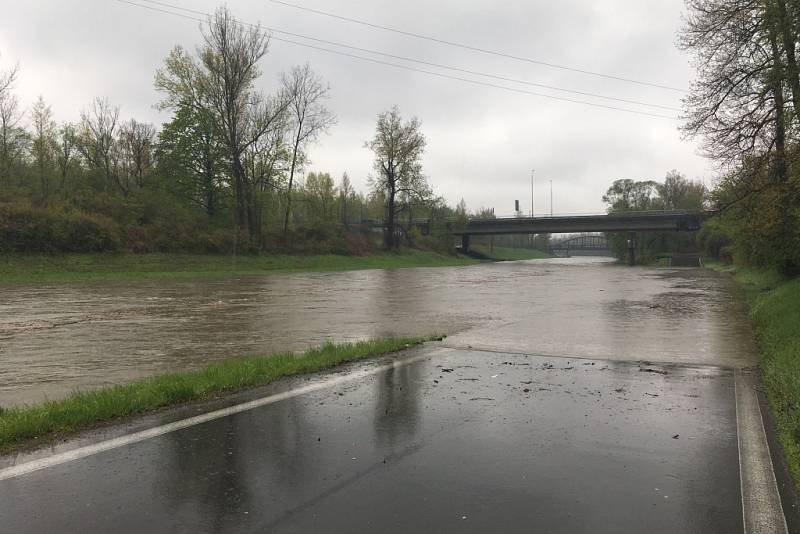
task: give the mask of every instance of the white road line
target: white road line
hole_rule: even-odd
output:
[[[316,391],[382,373],[390,369],[411,364],[428,358],[440,351],[433,351],[425,354],[394,361],[394,362],[371,369],[351,373],[277,394],[232,406],[138,432],[89,445],[10,467],[0,470],[0,481],[18,477],[40,470],[48,468],[135,443],[200,424],[257,408]]]
[[[756,383],[752,376],[735,369],[734,374],[738,442],[744,530],[745,534],[783,534],[788,532],[772,463],[758,399],[754,388]]]

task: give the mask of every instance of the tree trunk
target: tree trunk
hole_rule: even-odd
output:
[[[387,202],[386,238],[386,246],[390,249],[396,248],[396,227],[395,216],[396,202],[395,195],[396,195],[394,179],[390,177],[389,182],[389,188]]]
[[[784,109],[785,101],[783,89],[783,75],[782,60],[778,43],[778,37],[774,25],[772,25],[769,33],[770,43],[772,51],[773,67],[771,75],[771,85],[775,106],[775,175],[779,182],[785,181],[787,173],[785,153],[785,116]]]
[[[237,227],[242,230],[248,230],[247,204],[245,187],[244,170],[239,154],[234,154],[232,168],[234,180],[234,189],[236,205],[235,211],[236,223]]]
[[[780,33],[785,51],[786,57],[786,69],[785,76],[791,91],[791,97],[792,103],[796,116],[800,117],[800,70],[798,67],[796,56],[796,38],[795,25],[790,15],[787,11],[785,0],[775,0],[776,16],[780,29]]]
[[[248,185],[246,188],[247,203],[248,211],[248,229],[251,239],[251,241],[259,247],[261,246],[261,215],[260,204],[256,196],[255,185]]]
[[[296,138],[296,140],[293,151],[292,162],[290,168],[290,175],[288,184],[285,217],[284,216],[283,236],[285,241],[287,236],[289,219],[291,208],[291,198],[293,183],[293,177],[296,169],[297,155],[299,144],[299,139]]]

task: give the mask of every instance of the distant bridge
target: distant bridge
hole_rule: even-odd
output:
[[[546,217],[506,217],[487,219],[470,218],[465,223],[453,219],[445,221],[448,229],[452,235],[461,237],[461,251],[469,251],[470,235],[542,234],[594,233],[603,232],[625,232],[631,235],[628,242],[631,263],[633,259],[633,245],[636,233],[650,231],[666,232],[673,231],[696,231],[700,229],[703,222],[713,214],[709,212],[696,212],[680,210],[668,211],[629,212],[600,215],[562,215]],[[410,224],[421,229],[423,233],[429,233],[431,229],[430,219],[413,219]],[[362,223],[376,228],[384,226],[383,221],[371,220]]]
[[[626,212],[621,213],[586,215],[560,215],[544,217],[502,217],[487,219],[470,218],[464,223],[451,218],[445,221],[447,227],[453,235],[478,235],[580,233],[658,231],[698,231],[705,220],[711,216],[710,212],[673,211]],[[411,225],[421,228],[425,232],[430,230],[430,218],[419,218],[411,220]],[[363,220],[362,224],[376,228],[384,228],[384,220]],[[404,221],[398,221],[399,227],[408,223]]]
[[[547,217],[525,217],[482,219],[471,219],[461,228],[451,222],[451,230],[454,235],[540,234],[561,233],[609,232],[672,231],[697,231],[709,214],[702,212],[674,211],[654,211],[650,212],[632,212],[601,215],[575,215]]]
[[[587,235],[572,236],[556,241],[551,241],[548,247],[548,251],[557,256],[586,255],[611,255],[611,247],[607,236],[600,234],[591,234]]]

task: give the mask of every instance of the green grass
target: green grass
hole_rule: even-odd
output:
[[[7,452],[34,442],[41,443],[69,433],[169,406],[190,402],[215,398],[224,394],[270,383],[282,377],[315,372],[349,362],[396,351],[428,341],[441,338],[441,336],[384,338],[354,343],[326,344],[299,354],[289,352],[233,359],[209,365],[201,370],[166,374],[129,383],[86,392],[78,392],[63,400],[49,401],[39,405],[0,409],[0,452]]]
[[[520,248],[500,247],[496,246],[492,248],[487,245],[472,245],[471,249],[488,258],[500,261],[512,261],[549,258],[554,257],[545,251]]]
[[[404,249],[398,252],[389,252],[366,256],[320,255],[275,255],[239,256],[172,254],[83,254],[45,255],[0,255],[0,283],[70,282],[130,280],[160,278],[186,278],[261,275],[271,272],[332,271],[418,267],[456,266],[474,264],[478,261],[462,256],[450,256],[411,249]]]
[[[743,268],[727,267],[706,262],[706,265],[721,271],[730,272],[745,290],[750,307],[753,326],[761,355],[761,366],[763,383],[776,422],[779,441],[783,448],[787,464],[793,476],[796,487],[800,487],[800,279],[785,279],[775,272]]]

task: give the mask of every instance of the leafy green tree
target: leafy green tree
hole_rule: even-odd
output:
[[[633,212],[659,210],[676,210],[701,211],[704,207],[706,194],[704,185],[688,180],[676,170],[668,172],[663,182],[649,180],[637,181],[626,179],[616,180],[603,197],[603,202],[607,204],[609,213]],[[670,232],[639,232],[636,239],[637,255],[640,261],[649,261],[659,254],[692,251],[697,247],[693,234]],[[627,252],[628,235],[624,233],[608,233],[612,249],[618,257],[623,258]]]
[[[317,173],[311,172],[306,176],[305,188],[309,220],[312,227],[320,227],[334,224],[337,218],[337,212],[336,208],[337,198],[337,192],[332,178],[329,173]]]
[[[399,205],[398,200],[406,196],[416,195],[420,196],[429,190],[426,179],[422,173],[422,165],[421,160],[426,144],[419,120],[415,118],[403,121],[397,106],[378,115],[375,137],[365,145],[373,151],[375,157],[374,166],[377,175],[370,179],[373,192],[384,194],[385,204],[385,232],[384,241],[387,248],[397,248],[399,244],[397,228]]]
[[[215,134],[214,127],[207,111],[197,109],[188,105],[181,105],[176,108],[171,121],[164,124],[159,136],[157,154],[160,170],[167,178],[171,189],[205,211],[209,217],[214,217],[219,210],[220,198],[224,193],[224,185],[227,179],[226,171],[225,148]]]
[[[603,202],[609,205],[608,212],[614,212],[637,211],[645,211],[651,209],[657,197],[658,191],[656,182],[651,180],[639,181],[628,179],[615,180],[602,199]]]
[[[734,250],[738,260],[778,268],[787,273],[800,272],[800,217],[797,207],[800,197],[797,162],[800,109],[800,72],[797,61],[797,48],[800,42],[800,3],[788,0],[690,0],[679,44],[694,55],[698,75],[685,101],[686,109],[684,131],[691,137],[699,137],[706,154],[724,165],[724,174],[710,198],[720,218],[713,231],[715,242],[732,241],[724,248]]]
[[[705,186],[701,183],[688,180],[682,174],[675,170],[671,170],[666,176],[664,182],[656,185],[657,194],[662,208],[668,210],[682,210],[699,211],[703,209],[706,198],[706,193]]]
[[[165,67],[156,73],[155,87],[166,95],[161,107],[174,109],[185,104],[209,117],[213,123],[215,133],[226,149],[235,205],[234,209],[237,227],[246,232],[252,242],[260,243],[261,231],[260,205],[253,194],[256,190],[245,168],[244,159],[246,151],[274,128],[284,126],[283,117],[291,101],[282,94],[269,99],[255,89],[255,84],[261,74],[258,64],[267,53],[269,41],[268,33],[259,26],[246,27],[238,22],[227,8],[219,8],[202,29],[203,43],[195,58],[179,46],[174,48],[165,61]]]

